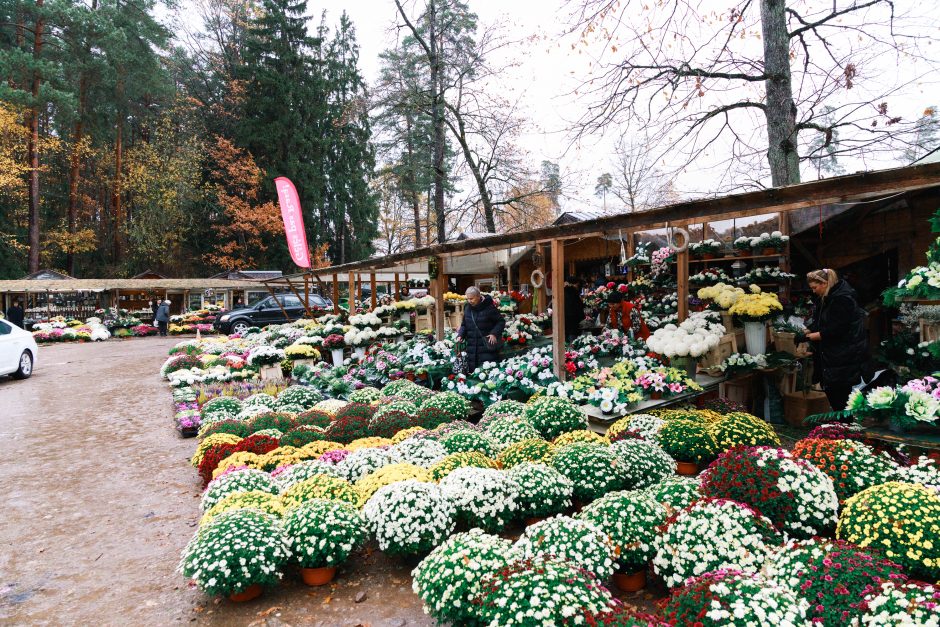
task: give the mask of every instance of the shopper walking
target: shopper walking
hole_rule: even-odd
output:
[[[821,383],[833,411],[844,410],[853,386],[860,382],[863,368],[869,357],[866,324],[866,314],[858,304],[855,290],[843,279],[839,279],[834,270],[825,268],[807,273],[807,281],[816,298],[815,312],[805,337],[813,343],[814,352],[818,357],[814,371],[814,380]]]
[[[159,329],[159,335],[163,337],[167,336],[168,324],[170,317],[169,309],[170,305],[170,301],[166,300],[158,307],[155,318]]]
[[[576,278],[568,276],[565,281],[564,292],[565,337],[567,341],[571,341],[579,336],[581,332],[580,324],[585,320],[584,304],[581,295],[581,289]]]
[[[489,295],[482,295],[479,289],[475,287],[469,287],[465,293],[467,301],[464,310],[463,321],[457,332],[457,341],[466,340],[467,374],[471,373],[482,364],[487,361],[497,361],[499,348],[505,323],[505,319]]]

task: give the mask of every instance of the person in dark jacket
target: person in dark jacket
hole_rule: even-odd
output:
[[[148,303],[153,315],[153,319],[156,320],[156,315],[160,305],[159,301],[149,301],[149,303]]]
[[[465,293],[467,302],[464,308],[463,322],[457,331],[457,341],[465,340],[466,344],[467,365],[468,373],[472,372],[483,363],[487,361],[497,361],[498,350],[505,324],[505,319],[490,296],[483,296],[477,287],[469,287]]]
[[[170,306],[170,301],[166,300],[158,307],[155,318],[159,329],[159,336],[167,336],[168,324],[170,318],[170,314],[169,310]]]
[[[584,304],[581,295],[581,290],[576,278],[572,277],[567,277],[565,281],[564,292],[564,311],[565,337],[569,342],[579,336],[581,331],[580,324],[585,319]]]
[[[18,299],[13,302],[13,304],[6,310],[6,316],[7,320],[18,327],[23,328],[24,320],[24,311]]]
[[[862,375],[862,369],[868,360],[868,339],[865,321],[865,312],[858,306],[855,290],[844,280],[839,278],[834,270],[825,268],[807,273],[808,284],[818,299],[815,315],[808,326],[807,340],[813,342],[814,352],[818,355],[817,368],[820,372],[813,375],[822,385],[833,411],[844,410],[853,386],[859,383]]]
[[[619,317],[622,311],[622,304],[624,297],[623,293],[619,290],[617,284],[611,281],[607,283],[607,302],[609,310],[609,328],[614,329],[618,329],[620,325]]]

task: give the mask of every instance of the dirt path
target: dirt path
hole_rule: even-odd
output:
[[[93,344],[57,345],[41,348],[36,374],[26,382],[0,378],[0,483],[6,491],[0,529],[0,624],[160,625],[195,622],[202,624],[431,625],[410,588],[409,564],[393,563],[377,552],[354,558],[332,586],[314,590],[297,584],[292,573],[278,589],[249,604],[218,603],[195,590],[175,571],[181,551],[196,526],[201,485],[188,461],[196,442],[179,438],[172,426],[172,409],[168,389],[157,373],[167,351],[178,339],[149,338]],[[354,600],[360,592],[367,594],[358,604]]]

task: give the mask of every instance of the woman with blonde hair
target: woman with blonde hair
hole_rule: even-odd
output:
[[[868,340],[865,325],[866,313],[858,305],[855,290],[843,279],[839,279],[834,269],[823,268],[809,272],[805,277],[816,298],[816,309],[805,338],[812,342],[817,358],[814,379],[822,384],[832,410],[836,411],[844,409],[853,386],[860,382],[863,367],[868,359]]]

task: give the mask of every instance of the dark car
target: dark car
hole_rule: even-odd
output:
[[[250,327],[262,327],[272,324],[280,324],[296,320],[304,317],[306,313],[301,301],[295,294],[278,294],[277,299],[280,303],[276,302],[275,297],[270,296],[249,307],[235,309],[224,313],[216,318],[214,325],[222,334],[243,333]],[[332,310],[333,304],[331,300],[317,294],[310,294],[308,302],[311,309],[323,311]]]

